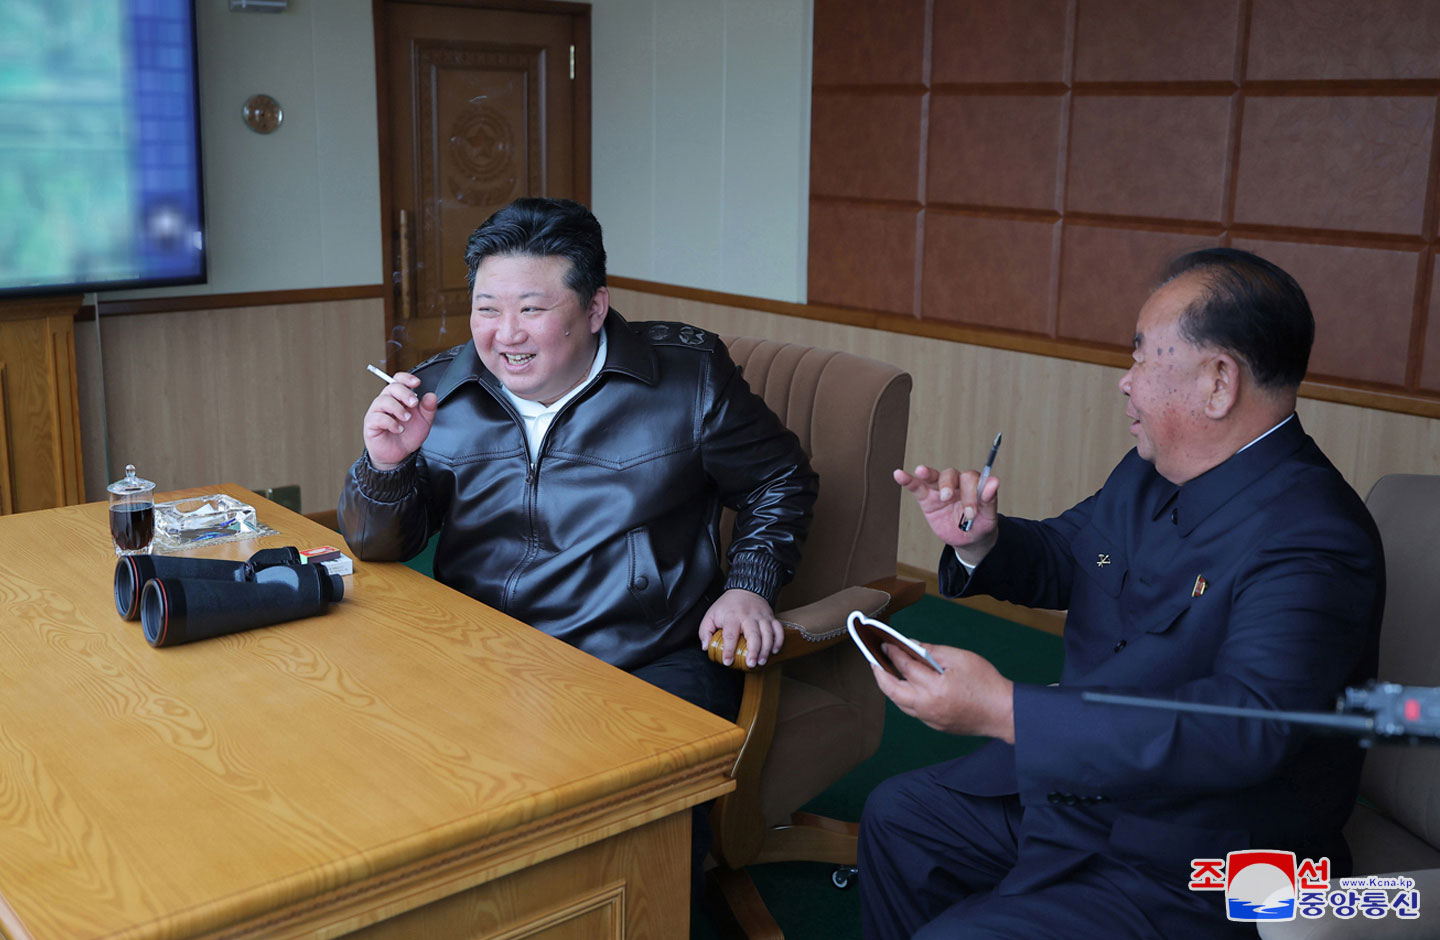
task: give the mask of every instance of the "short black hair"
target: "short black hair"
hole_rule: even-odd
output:
[[[1192,251],[1173,260],[1167,269],[1166,284],[1183,275],[1196,274],[1203,282],[1203,294],[1182,313],[1179,323],[1181,335],[1191,343],[1225,350],[1243,362],[1259,386],[1270,389],[1295,389],[1306,374],[1315,331],[1314,317],[1304,293],[1294,278],[1277,265],[1249,252],[1225,246]]]
[[[606,258],[600,224],[590,210],[580,203],[566,199],[527,197],[516,200],[492,214],[469,237],[466,248],[467,280],[472,293],[478,268],[486,258],[493,256],[564,257],[572,263],[565,283],[578,296],[582,306],[587,305],[599,288],[606,286]]]

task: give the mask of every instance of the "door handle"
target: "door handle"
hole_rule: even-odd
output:
[[[399,209],[399,293],[400,321],[408,321],[412,315],[411,284],[411,237],[409,215],[406,209]]]

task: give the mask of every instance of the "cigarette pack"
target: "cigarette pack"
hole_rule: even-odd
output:
[[[353,561],[333,546],[326,545],[300,551],[302,563],[323,565],[330,574],[339,575],[353,574]]]

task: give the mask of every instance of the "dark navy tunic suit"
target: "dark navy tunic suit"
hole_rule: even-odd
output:
[[[866,937],[1045,937],[1208,937],[1228,935],[1221,891],[1189,891],[1190,861],[1248,848],[1289,849],[1302,858],[1330,857],[1336,876],[1349,870],[1349,855],[1339,831],[1355,799],[1362,752],[1351,739],[1310,735],[1286,724],[1081,702],[1082,689],[1265,709],[1332,710],[1339,690],[1373,676],[1385,585],[1379,535],[1363,503],[1293,418],[1267,436],[1180,488],[1164,479],[1132,450],[1098,493],[1059,517],[1039,522],[1002,517],[996,545],[969,578],[948,547],[940,564],[940,585],[947,595],[982,593],[1027,606],[1068,610],[1063,676],[1057,687],[1014,686],[1015,746],[993,740],[971,756],[895,778],[870,795],[862,827],[860,859]]]

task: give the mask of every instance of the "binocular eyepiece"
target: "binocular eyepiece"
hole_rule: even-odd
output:
[[[126,620],[140,619],[147,642],[156,647],[175,645],[324,613],[328,604],[342,600],[344,592],[343,578],[329,573],[323,566],[302,564],[296,547],[260,550],[243,562],[158,556],[124,556],[117,561],[114,595],[117,610]]]

